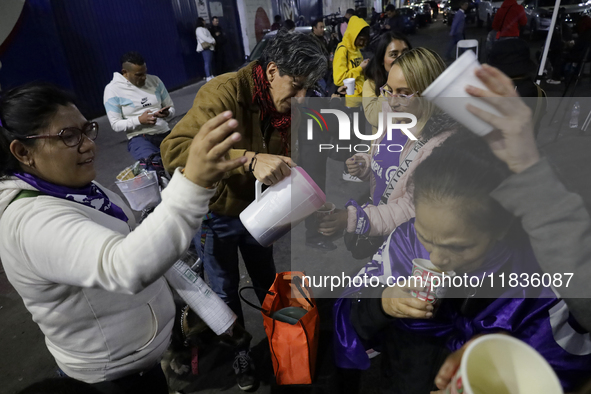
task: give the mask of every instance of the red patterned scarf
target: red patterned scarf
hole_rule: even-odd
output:
[[[284,114],[277,112],[277,111],[271,97],[269,89],[270,84],[267,79],[261,64],[256,64],[253,68],[254,91],[253,92],[253,102],[259,106],[261,110],[261,120],[267,117],[270,117],[271,123],[272,126],[280,131],[284,131],[291,126],[291,114],[289,113]]]

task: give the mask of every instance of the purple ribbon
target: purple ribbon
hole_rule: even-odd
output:
[[[368,217],[363,208],[369,204],[365,204],[364,206],[359,206],[355,200],[351,199],[345,205],[345,207],[352,206],[356,207],[356,218],[357,216],[356,223],[355,234],[361,235],[369,232],[370,228],[370,222]]]
[[[34,187],[42,193],[54,197],[72,201],[98,210],[111,216],[121,220],[127,222],[128,218],[120,207],[111,202],[107,195],[94,183],[89,183],[86,187],[75,189],[53,184],[31,174],[27,173],[14,173],[15,176]]]

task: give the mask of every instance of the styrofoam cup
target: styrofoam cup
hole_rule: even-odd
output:
[[[345,78],[343,82],[347,89],[346,90],[347,95],[351,95],[355,94],[355,78]]]
[[[536,350],[526,343],[508,335],[496,334],[490,334],[481,337],[473,341],[465,350],[459,368],[446,389],[445,394],[553,394],[562,394],[563,390],[555,373],[549,364]]]
[[[449,286],[449,279],[447,283],[444,279],[444,275],[451,278],[455,277],[455,271],[450,271],[442,272],[429,260],[419,258],[415,258],[413,261],[412,276],[421,278],[424,288],[420,291],[411,291],[412,296],[421,300],[426,301],[432,304],[437,304],[440,299],[444,297],[447,290],[445,286],[446,282]],[[439,280],[433,283],[433,277],[439,277]]]
[[[481,66],[474,52],[469,50],[464,53],[441,74],[421,95],[432,102],[467,128],[479,136],[483,136],[495,129],[491,125],[485,122],[471,113],[466,108],[466,104],[471,104],[484,110],[499,116],[502,116],[495,108],[486,103],[482,100],[471,96],[465,91],[466,86],[469,85],[486,90],[490,90],[475,76],[475,70]]]

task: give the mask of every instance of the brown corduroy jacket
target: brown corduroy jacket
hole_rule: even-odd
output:
[[[269,120],[260,120],[260,108],[252,100],[254,83],[252,75],[252,69],[256,62],[253,62],[238,71],[218,76],[201,87],[195,98],[193,106],[162,143],[160,147],[165,168],[171,173],[178,167],[185,166],[193,137],[197,134],[206,121],[229,109],[239,124],[235,130],[242,135],[242,140],[236,143],[227,156],[228,160],[242,156],[246,150],[256,152],[283,155],[285,151],[279,132],[271,126]],[[209,210],[217,214],[231,216],[238,216],[254,199],[255,176],[245,171],[242,166],[238,169],[228,172],[218,186],[214,196],[210,201]],[[292,136],[288,130],[288,142]]]

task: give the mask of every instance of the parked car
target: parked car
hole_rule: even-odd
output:
[[[482,0],[478,5],[478,18],[477,23],[478,27],[482,27],[484,25],[488,31],[492,28],[492,22],[498,10],[502,5],[503,1]],[[517,0],[519,4],[522,0]]]
[[[522,4],[524,6],[528,21],[527,27],[530,32],[531,37],[534,38],[538,36],[540,32],[546,32],[549,30],[555,3],[555,0],[524,0]],[[565,22],[573,27],[580,17],[591,13],[591,1],[585,2],[581,0],[561,0],[560,8],[564,10],[562,22]]]
[[[401,18],[404,30],[404,34],[411,34],[415,33],[417,26],[417,16],[416,12],[413,8],[409,7],[402,7],[398,10]]]

